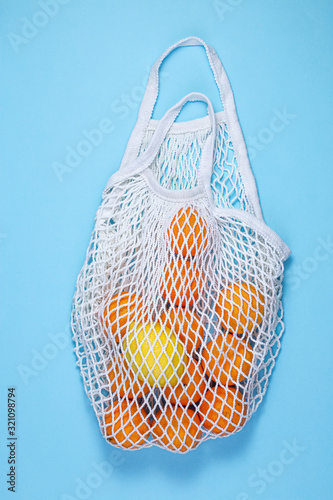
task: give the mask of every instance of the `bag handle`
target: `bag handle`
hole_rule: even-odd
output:
[[[188,102],[198,101],[202,101],[207,104],[208,114],[211,123],[212,131],[207,140],[203,148],[198,171],[198,183],[209,189],[209,197],[210,195],[210,183],[213,167],[213,158],[216,134],[216,123],[214,110],[211,102],[208,97],[201,93],[194,92],[187,95],[176,104],[168,110],[160,121],[156,129],[148,148],[138,157],[133,161],[117,172],[110,178],[109,184],[122,181],[130,176],[139,174],[149,167],[158,153],[165,138],[170,128],[176,119],[184,105]]]
[[[233,94],[229,80],[221,62],[214,49],[198,37],[192,36],[181,40],[169,47],[157,60],[152,67],[150,73],[145,93],[140,106],[138,115],[138,119],[130,138],[120,168],[121,170],[125,165],[130,163],[138,156],[142,142],[156,103],[159,91],[159,70],[162,63],[167,56],[174,50],[179,47],[192,46],[203,46],[205,51],[218,88],[223,110],[227,113],[228,110],[234,110],[235,106]]]

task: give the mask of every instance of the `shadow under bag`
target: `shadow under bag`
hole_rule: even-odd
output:
[[[229,436],[242,428],[258,407],[267,389],[268,381],[280,349],[280,338],[284,330],[281,298],[284,263],[290,253],[288,247],[265,223],[261,212],[257,190],[237,116],[233,95],[227,76],[215,51],[197,37],[191,37],[180,41],[168,49],[153,65],[135,126],[119,169],[108,181],[95,221],[95,225],[84,264],[78,277],[72,312],[72,327],[77,358],[86,391],[95,411],[103,436],[111,443],[121,448],[134,449],[156,445],[175,452],[186,453],[208,438]],[[205,50],[220,93],[223,111],[215,113],[209,99],[204,94],[190,93],[165,113],[160,121],[151,119],[159,88],[159,68],[164,58],[176,47],[201,44]],[[179,123],[175,121],[183,106],[190,101],[204,101],[209,112],[206,117]]]

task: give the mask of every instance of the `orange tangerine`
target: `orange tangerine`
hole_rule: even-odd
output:
[[[189,207],[186,210],[183,208],[177,212],[172,220],[169,228],[167,232],[167,235],[171,245],[172,250],[177,254],[181,254],[185,257],[193,256],[206,248],[208,243],[208,231],[206,222],[201,218],[196,210]]]
[[[181,305],[183,307],[190,305],[197,301],[199,296],[199,293],[204,286],[203,274],[193,262],[181,259],[172,259],[164,271],[162,286],[162,294],[163,298],[177,306]]]
[[[128,402],[123,399],[113,403],[112,407],[109,408],[104,416],[104,423],[106,427],[106,435],[109,442],[124,448],[136,448],[146,443],[149,436],[150,430],[149,421],[146,417],[145,413],[140,408],[135,400]]]
[[[112,364],[108,367],[108,376],[111,386],[111,390],[114,395],[118,395],[118,397],[122,397],[126,396],[130,399],[138,398],[149,392],[150,392],[150,388],[147,384],[142,382],[136,378],[128,364],[126,358],[121,361],[122,364],[116,362]]]
[[[113,296],[110,302],[105,306],[101,320],[102,325],[105,329],[107,335],[110,335],[110,330],[114,336],[115,341],[119,343],[126,333],[128,326],[136,319],[140,319],[139,314],[145,321],[147,318],[147,312],[143,310],[142,298],[135,293],[123,292]]]
[[[152,428],[152,434],[155,439],[155,442],[173,451],[185,452],[196,447],[199,441],[201,434],[201,424],[200,419],[196,413],[190,409],[184,409],[183,407],[170,405],[167,406],[155,416]]]
[[[165,386],[164,393],[165,398],[173,404],[179,403],[184,406],[198,402],[204,395],[207,385],[202,368],[197,362],[192,359],[187,366],[184,374],[179,384],[172,388],[169,386]]]
[[[207,375],[211,377],[214,381],[223,385],[233,385],[239,383],[247,377],[250,371],[253,360],[253,351],[251,346],[247,340],[230,334],[224,335],[220,334],[208,343],[202,353],[202,365]]]
[[[216,386],[213,390],[208,390],[204,397],[201,401],[198,412],[203,425],[206,429],[213,433],[225,436],[238,430],[243,427],[246,421],[247,411],[247,405],[242,394],[234,389],[236,388]]]
[[[250,332],[261,324],[264,316],[264,298],[262,294],[253,284],[243,283],[232,283],[219,294],[215,311],[220,318],[224,329],[237,334],[242,334],[246,332]]]
[[[178,335],[181,341],[185,345],[186,351],[190,354],[195,350],[199,348],[203,340],[204,330],[200,322],[200,319],[194,311],[180,307],[170,307],[169,309],[161,314],[160,321]]]

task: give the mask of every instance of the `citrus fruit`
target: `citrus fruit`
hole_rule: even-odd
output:
[[[208,243],[208,231],[206,222],[201,218],[196,210],[189,207],[186,210],[183,208],[177,212],[172,220],[167,232],[167,235],[172,249],[176,254],[180,254],[186,257],[193,256],[205,249]]]
[[[203,274],[193,262],[179,258],[180,259],[172,259],[169,264],[165,268],[162,278],[162,295],[165,300],[175,305],[184,307],[192,304],[198,300],[199,294],[204,286]]]
[[[163,387],[167,382],[172,386],[176,385],[183,372],[188,360],[183,344],[179,341],[169,328],[162,327],[159,322],[155,323],[138,324],[136,328],[134,323],[131,324],[130,329],[124,338],[123,343],[123,350],[129,364],[140,380],[148,383],[152,386],[157,385]]]
[[[102,326],[104,327],[106,335],[110,335],[110,331],[114,336],[115,341],[119,343],[125,334],[129,325],[130,324],[141,315],[143,322],[147,317],[146,309],[144,309],[141,297],[135,293],[123,292],[113,296],[110,302],[105,306],[101,320]]]
[[[140,408],[135,400],[128,402],[124,399],[113,402],[113,406],[109,408],[104,416],[104,422],[108,441],[114,444],[127,448],[136,448],[144,444],[147,440],[149,436],[150,430],[149,422],[144,413]]]
[[[169,309],[161,314],[160,319],[161,323],[164,324],[179,336],[181,342],[185,345],[186,351],[190,354],[195,350],[199,348],[203,340],[204,330],[200,322],[200,318],[191,310],[180,307],[170,307]]]
[[[173,451],[185,452],[196,447],[199,441],[201,434],[201,423],[199,417],[194,411],[178,406],[169,405],[154,418],[152,429],[152,435],[155,439],[155,443],[159,444]]]
[[[202,353],[202,365],[207,375],[211,377],[214,381],[223,385],[233,385],[239,383],[247,377],[250,371],[253,358],[253,352],[252,348],[247,340],[231,334],[224,335],[220,334],[208,343]]]
[[[135,376],[133,372],[129,366],[126,359],[122,359],[121,363],[113,362],[108,368],[108,376],[111,386],[111,391],[113,395],[117,395],[118,397],[122,397],[126,396],[130,399],[138,398],[149,392],[151,387],[139,380],[136,380]]]
[[[216,306],[216,313],[221,320],[223,328],[227,331],[238,334],[242,334],[246,332],[250,332],[261,324],[264,316],[264,298],[262,294],[254,285],[243,282],[244,283],[233,283],[223,290],[219,295]]]
[[[198,413],[204,427],[211,432],[220,435],[227,435],[234,432],[243,426],[246,422],[247,408],[243,395],[239,392],[237,392],[235,388],[216,386],[213,390],[208,390],[201,402],[198,411]]]
[[[179,403],[184,406],[198,402],[203,396],[207,387],[207,385],[202,368],[197,362],[191,359],[186,367],[185,371],[179,383],[174,387],[165,386],[164,393],[165,398],[173,404]]]

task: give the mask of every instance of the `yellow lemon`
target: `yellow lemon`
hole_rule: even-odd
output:
[[[150,386],[158,385],[162,387],[167,384],[175,387],[183,373],[188,360],[183,344],[178,341],[174,333],[167,327],[162,327],[159,322],[152,324],[151,323],[145,324],[139,323],[135,329],[135,323],[131,324],[128,332],[123,341],[123,349],[126,357],[131,367],[138,377],[143,382],[148,382]]]

